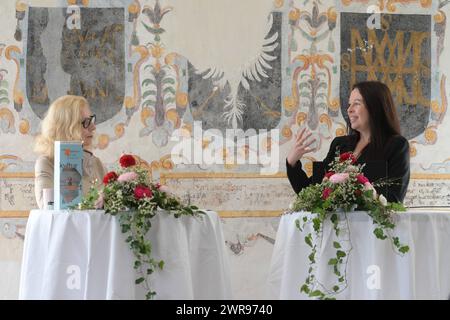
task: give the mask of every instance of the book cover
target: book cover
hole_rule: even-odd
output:
[[[82,169],[83,151],[81,142],[55,141],[54,171],[54,206],[56,210],[66,209],[79,203],[82,198]]]

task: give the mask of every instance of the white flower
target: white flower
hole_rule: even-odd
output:
[[[380,193],[378,200],[379,198],[380,203],[384,206],[388,205],[387,204],[387,199],[381,194]]]
[[[358,168],[357,167],[353,165],[350,165],[346,167],[345,171],[349,173],[352,172],[358,172]]]
[[[364,190],[369,191],[367,190],[372,190],[372,195],[374,200],[378,199],[377,198],[377,193],[375,189],[371,183],[370,182],[366,182],[364,185]]]

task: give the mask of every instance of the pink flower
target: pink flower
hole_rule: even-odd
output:
[[[164,185],[160,185],[159,190],[162,192],[166,193],[170,193],[170,190],[168,186]]]
[[[356,176],[356,178],[359,183],[364,185],[364,184],[369,182],[369,180],[362,174],[360,174]]]
[[[349,177],[349,174],[347,173],[337,173],[333,175],[329,178],[329,182],[337,184],[338,183],[342,183],[346,181]]]
[[[120,175],[117,180],[120,182],[126,182],[136,180],[138,177],[137,173],[133,172],[127,172]]]
[[[152,191],[147,186],[143,185],[138,185],[134,190],[134,195],[136,199],[140,199],[146,197],[152,197],[153,195]]]
[[[327,180],[336,173],[332,171],[330,171],[326,173],[323,179],[324,180],[326,181]]]
[[[332,192],[332,189],[330,188],[325,188],[323,191],[322,195],[322,199],[325,200],[329,197]]]
[[[369,182],[365,182],[364,185],[364,190],[374,190],[374,189],[373,185]]]
[[[95,208],[98,209],[102,209],[104,205],[104,198],[103,193],[100,193],[99,197],[96,201],[94,205]]]

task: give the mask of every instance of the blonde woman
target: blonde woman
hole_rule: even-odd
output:
[[[35,151],[40,155],[36,161],[35,166],[35,195],[39,208],[43,209],[43,189],[48,188],[53,188],[54,164],[54,141],[82,141],[84,153],[83,158],[83,176],[82,181],[83,195],[86,195],[94,180],[100,185],[105,173],[105,169],[99,158],[95,157],[90,150],[92,146],[93,134],[96,128],[95,124],[96,116],[91,111],[88,101],[84,97],[70,95],[66,95],[55,100],[50,106],[44,119],[41,124],[41,134],[36,138]]]

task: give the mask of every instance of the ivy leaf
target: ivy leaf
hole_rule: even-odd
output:
[[[308,246],[313,247],[312,242],[312,238],[311,234],[309,234],[305,237],[305,241]]]
[[[333,244],[334,248],[338,249],[342,247],[341,246],[338,242],[334,241]]]
[[[162,260],[158,263],[158,267],[162,270],[164,266],[164,261]]]
[[[387,238],[387,236],[385,236],[383,230],[380,228],[376,228],[373,232],[378,239],[382,239],[383,240]]]
[[[336,255],[338,258],[342,258],[346,256],[346,253],[343,251],[339,250],[336,252]]]
[[[141,278],[139,278],[135,280],[135,284],[139,284],[143,282],[145,280],[142,276]]]
[[[313,227],[316,232],[318,232],[320,229],[321,224],[321,220],[320,219],[316,217],[316,218],[313,219]]]
[[[338,263],[338,259],[334,258],[332,258],[328,261],[328,265],[336,265]]]
[[[308,286],[305,284],[303,285],[302,286],[300,290],[300,292],[306,292],[304,293],[309,294],[310,290]]]
[[[399,250],[401,253],[405,253],[409,251],[409,246],[406,245],[401,247],[400,246]]]
[[[396,246],[399,246],[400,242],[398,237],[394,237],[392,238],[394,242],[395,247]]]
[[[336,292],[339,290],[339,286],[335,285],[334,287],[333,285],[333,291]]]
[[[308,295],[311,297],[320,296],[324,296],[323,292],[319,290],[316,290],[312,292]]]

